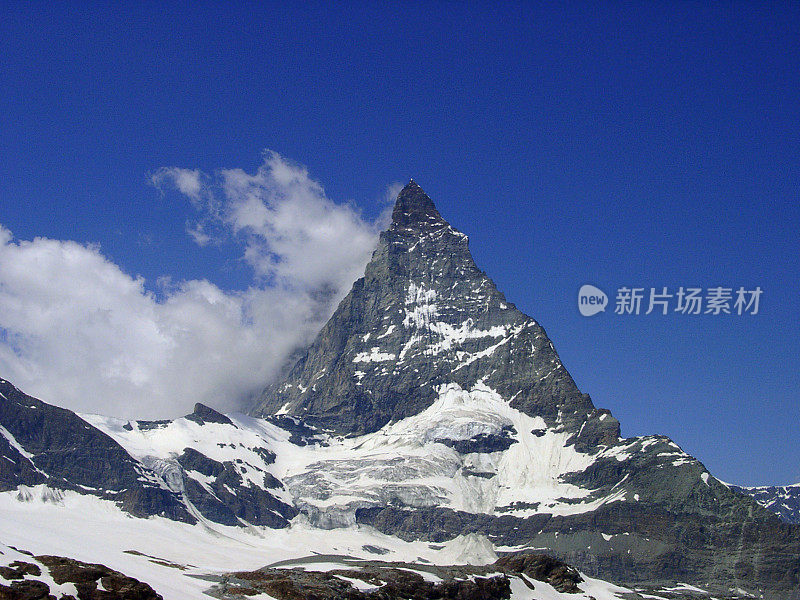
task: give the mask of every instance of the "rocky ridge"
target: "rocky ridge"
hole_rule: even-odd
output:
[[[780,519],[787,523],[800,524],[800,484],[784,486],[761,486],[755,487],[729,486],[734,491],[752,496],[760,505],[778,515]]]
[[[251,433],[252,446],[231,441],[222,449],[214,439],[217,429],[235,430],[236,426],[226,417],[201,404],[196,405],[193,413],[175,421],[123,421],[91,415],[79,416],[68,410],[48,404],[24,394],[7,381],[0,379],[0,491],[17,490],[20,501],[31,500],[36,493],[58,502],[63,490],[92,495],[115,503],[133,516],[146,517],[157,515],[189,524],[205,520],[226,525],[256,524],[271,527],[285,527],[298,511],[280,499],[283,485],[268,471],[275,458],[275,454],[263,447],[263,440]],[[123,442],[163,436],[174,436],[175,450],[164,454],[144,444],[145,453],[130,446],[126,448],[113,438],[115,433]],[[205,438],[205,454],[190,446],[190,439]]]

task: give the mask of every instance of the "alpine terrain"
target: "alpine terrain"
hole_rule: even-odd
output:
[[[733,489],[742,493],[749,494],[761,505],[774,512],[783,520],[789,523],[800,524],[800,483],[792,485],[784,486],[769,486],[747,487],[729,486]]]
[[[8,382],[0,379],[0,543],[0,598],[216,598],[339,599],[444,598],[606,599],[615,598],[800,598],[800,532],[794,488],[784,488],[778,501],[721,482],[664,436],[621,438],[619,422],[577,388],[542,327],[511,304],[472,260],[466,236],[448,224],[422,189],[413,180],[399,193],[389,229],[384,232],[365,271],[316,338],[281,380],[265,388],[248,414],[223,415],[199,403],[190,415],[170,421],[128,421],[96,415],[79,415],[28,396]]]

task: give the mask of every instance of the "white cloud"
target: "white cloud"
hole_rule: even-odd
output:
[[[258,273],[289,285],[318,290],[336,288],[340,281],[352,281],[359,276],[376,243],[377,228],[372,224],[366,224],[357,210],[348,204],[336,204],[327,198],[321,185],[309,177],[306,168],[288,162],[276,153],[267,151],[264,162],[253,176],[239,169],[224,170],[220,174],[223,197],[222,219],[235,231],[247,238],[246,258]]]
[[[387,205],[388,211],[388,216],[384,218],[387,219],[387,224],[391,217],[391,210],[395,202],[397,197],[404,186],[404,184],[400,182],[393,182],[387,186],[384,197],[384,201]]]
[[[203,192],[204,186],[202,180],[202,174],[199,170],[195,170],[175,167],[162,167],[155,172],[151,177],[151,183],[160,189],[166,183],[171,183],[183,194],[189,198],[194,202],[200,204],[203,198]]]
[[[92,245],[42,238],[17,242],[8,230],[0,226],[0,375],[33,396],[74,410],[140,418],[170,417],[188,412],[197,401],[225,410],[242,408],[242,399],[255,392],[277,374],[291,353],[310,341],[366,265],[386,215],[376,223],[365,220],[352,205],[333,203],[305,169],[268,152],[261,167],[252,175],[238,169],[220,171],[211,177],[193,169],[161,168],[152,178],[157,187],[172,185],[200,210],[199,221],[188,228],[195,241],[204,244],[225,233],[242,241],[244,258],[253,266],[255,278],[247,290],[226,291],[203,279],[173,283],[166,279],[158,280],[159,296],[149,292],[143,279],[127,274]]]
[[[187,221],[186,231],[197,245],[201,246],[206,246],[212,241],[212,237],[205,232],[205,227],[202,223],[192,224]]]

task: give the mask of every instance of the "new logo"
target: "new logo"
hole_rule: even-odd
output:
[[[605,311],[608,303],[608,297],[603,291],[593,285],[585,284],[580,289],[578,295],[578,307],[581,314],[586,317],[592,316],[600,312]]]

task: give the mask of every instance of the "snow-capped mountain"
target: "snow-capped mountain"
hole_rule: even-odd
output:
[[[195,600],[206,597],[236,600],[253,597],[282,600],[302,598],[367,600],[378,597],[389,600],[413,597],[430,598],[545,600],[616,600],[645,597],[622,587],[593,578],[541,553],[525,553],[499,558],[488,538],[474,534],[462,535],[438,544],[405,540],[356,524],[332,531],[313,526],[306,516],[288,508],[294,488],[285,488],[273,473],[292,474],[318,458],[321,450],[334,447],[335,439],[293,426],[285,430],[267,421],[240,415],[225,416],[199,404],[191,415],[171,421],[128,421],[93,415],[78,415],[31,398],[4,380],[0,381],[0,444],[0,599],[21,600],[58,598],[64,600]],[[108,477],[118,469],[125,473],[130,469],[136,475]],[[663,598],[681,598],[677,588]]]
[[[388,423],[418,414],[436,402],[442,387],[453,383],[468,391],[479,383],[498,392],[513,408],[543,419],[546,426],[573,433],[577,444],[589,446],[619,437],[619,423],[606,411],[595,411],[588,396],[581,393],[562,364],[542,327],[511,304],[474,262],[469,251],[467,237],[444,221],[428,195],[412,180],[400,193],[393,211],[392,226],[383,233],[363,278],[358,280],[314,342],[284,381],[266,389],[254,415],[289,414],[343,436],[375,432]]]
[[[324,430],[334,437],[329,447],[320,448],[313,462],[298,459],[282,476],[298,507],[318,526],[332,527],[363,522],[391,535],[437,542],[470,532],[487,536],[497,548],[509,551],[527,547],[544,548],[590,572],[608,574],[625,581],[701,580],[741,584],[797,580],[800,533],[785,529],[774,515],[723,485],[669,439],[660,436],[620,439],[619,422],[578,390],[542,327],[507,301],[471,258],[467,237],[447,223],[424,192],[413,180],[399,193],[390,228],[384,232],[365,272],[285,380],[267,388],[254,412],[258,415],[288,415]]]
[[[472,260],[466,236],[445,222],[429,197],[412,181],[399,193],[390,228],[384,232],[365,272],[285,379],[266,388],[250,415],[222,415],[201,404],[188,416],[170,421],[127,421],[94,415],[78,415],[32,398],[0,379],[0,513],[26,527],[0,526],[0,541],[39,553],[58,553],[83,561],[103,563],[182,598],[173,568],[162,574],[162,564],[176,564],[196,576],[216,572],[218,598],[243,579],[223,574],[236,569],[261,582],[254,570],[281,559],[304,562],[311,553],[351,558],[330,560],[337,579],[291,579],[294,586],[332,586],[333,594],[375,591],[385,569],[409,569],[408,564],[494,566],[478,573],[455,570],[434,573],[442,585],[503,571],[513,598],[555,598],[564,591],[540,589],[495,562],[519,553],[544,552],[577,567],[587,583],[594,577],[656,590],[661,598],[692,596],[698,584],[721,598],[752,592],[771,598],[800,598],[800,526],[784,523],[754,500],[713,478],[702,464],[664,436],[621,438],[618,420],[578,390],[542,327],[511,304]],[[132,541],[83,545],[69,540],[84,533],[97,543],[111,527],[125,531]],[[578,589],[597,598],[638,597],[633,591],[595,585]],[[39,522],[59,527],[65,544],[49,550]],[[371,562],[380,573],[353,581],[351,559]],[[74,530],[72,517],[79,513],[99,524]],[[271,586],[254,584],[245,595],[278,593]],[[146,568],[155,569],[159,576],[148,579]]]
[[[784,486],[767,486],[749,487],[729,486],[734,490],[751,496],[762,506],[775,513],[785,522],[795,524],[800,524],[800,483],[792,485]]]
[[[44,436],[40,421],[18,439],[4,426],[2,436],[12,450],[0,458],[20,471],[36,468],[40,482],[5,484],[0,501],[0,597],[23,600],[32,597],[93,600],[196,599],[210,596],[233,600],[250,597],[284,599],[306,598],[369,600],[374,593],[387,600],[411,597],[532,600],[631,600],[657,597],[665,600],[705,597],[714,589],[717,598],[748,598],[744,590],[706,588],[680,583],[625,588],[597,579],[536,551],[505,553],[482,534],[468,533],[434,543],[387,534],[360,523],[332,530],[314,525],[303,512],[286,525],[255,525],[241,516],[229,524],[228,513],[220,508],[230,496],[251,497],[255,490],[267,488],[286,501],[302,491],[292,483],[285,488],[272,473],[287,477],[287,481],[321,458],[357,452],[356,445],[376,446],[377,434],[353,438],[354,446],[340,447],[342,440],[324,435],[301,437],[296,426],[291,432],[264,420],[238,415],[224,416],[200,405],[191,415],[172,421],[132,422],[93,415],[71,415],[84,431],[103,442],[90,446],[82,457],[94,465],[121,449],[136,466],[140,484],[163,490],[189,513],[166,513],[155,504],[150,518],[131,518],[131,506],[96,478],[92,487],[72,484],[75,475],[68,468],[55,477],[38,468],[52,462],[51,454],[70,453],[73,448],[54,444],[51,450],[34,454],[21,445]],[[7,382],[2,382],[2,401],[35,411],[60,410],[22,394]],[[194,482],[219,502],[198,501],[186,492]],[[426,431],[424,412],[409,430]],[[433,451],[438,443],[418,440],[414,443]],[[450,403],[460,395],[452,389],[444,403]],[[401,449],[405,444],[390,444],[386,450]],[[473,400],[492,402],[478,393]]]

